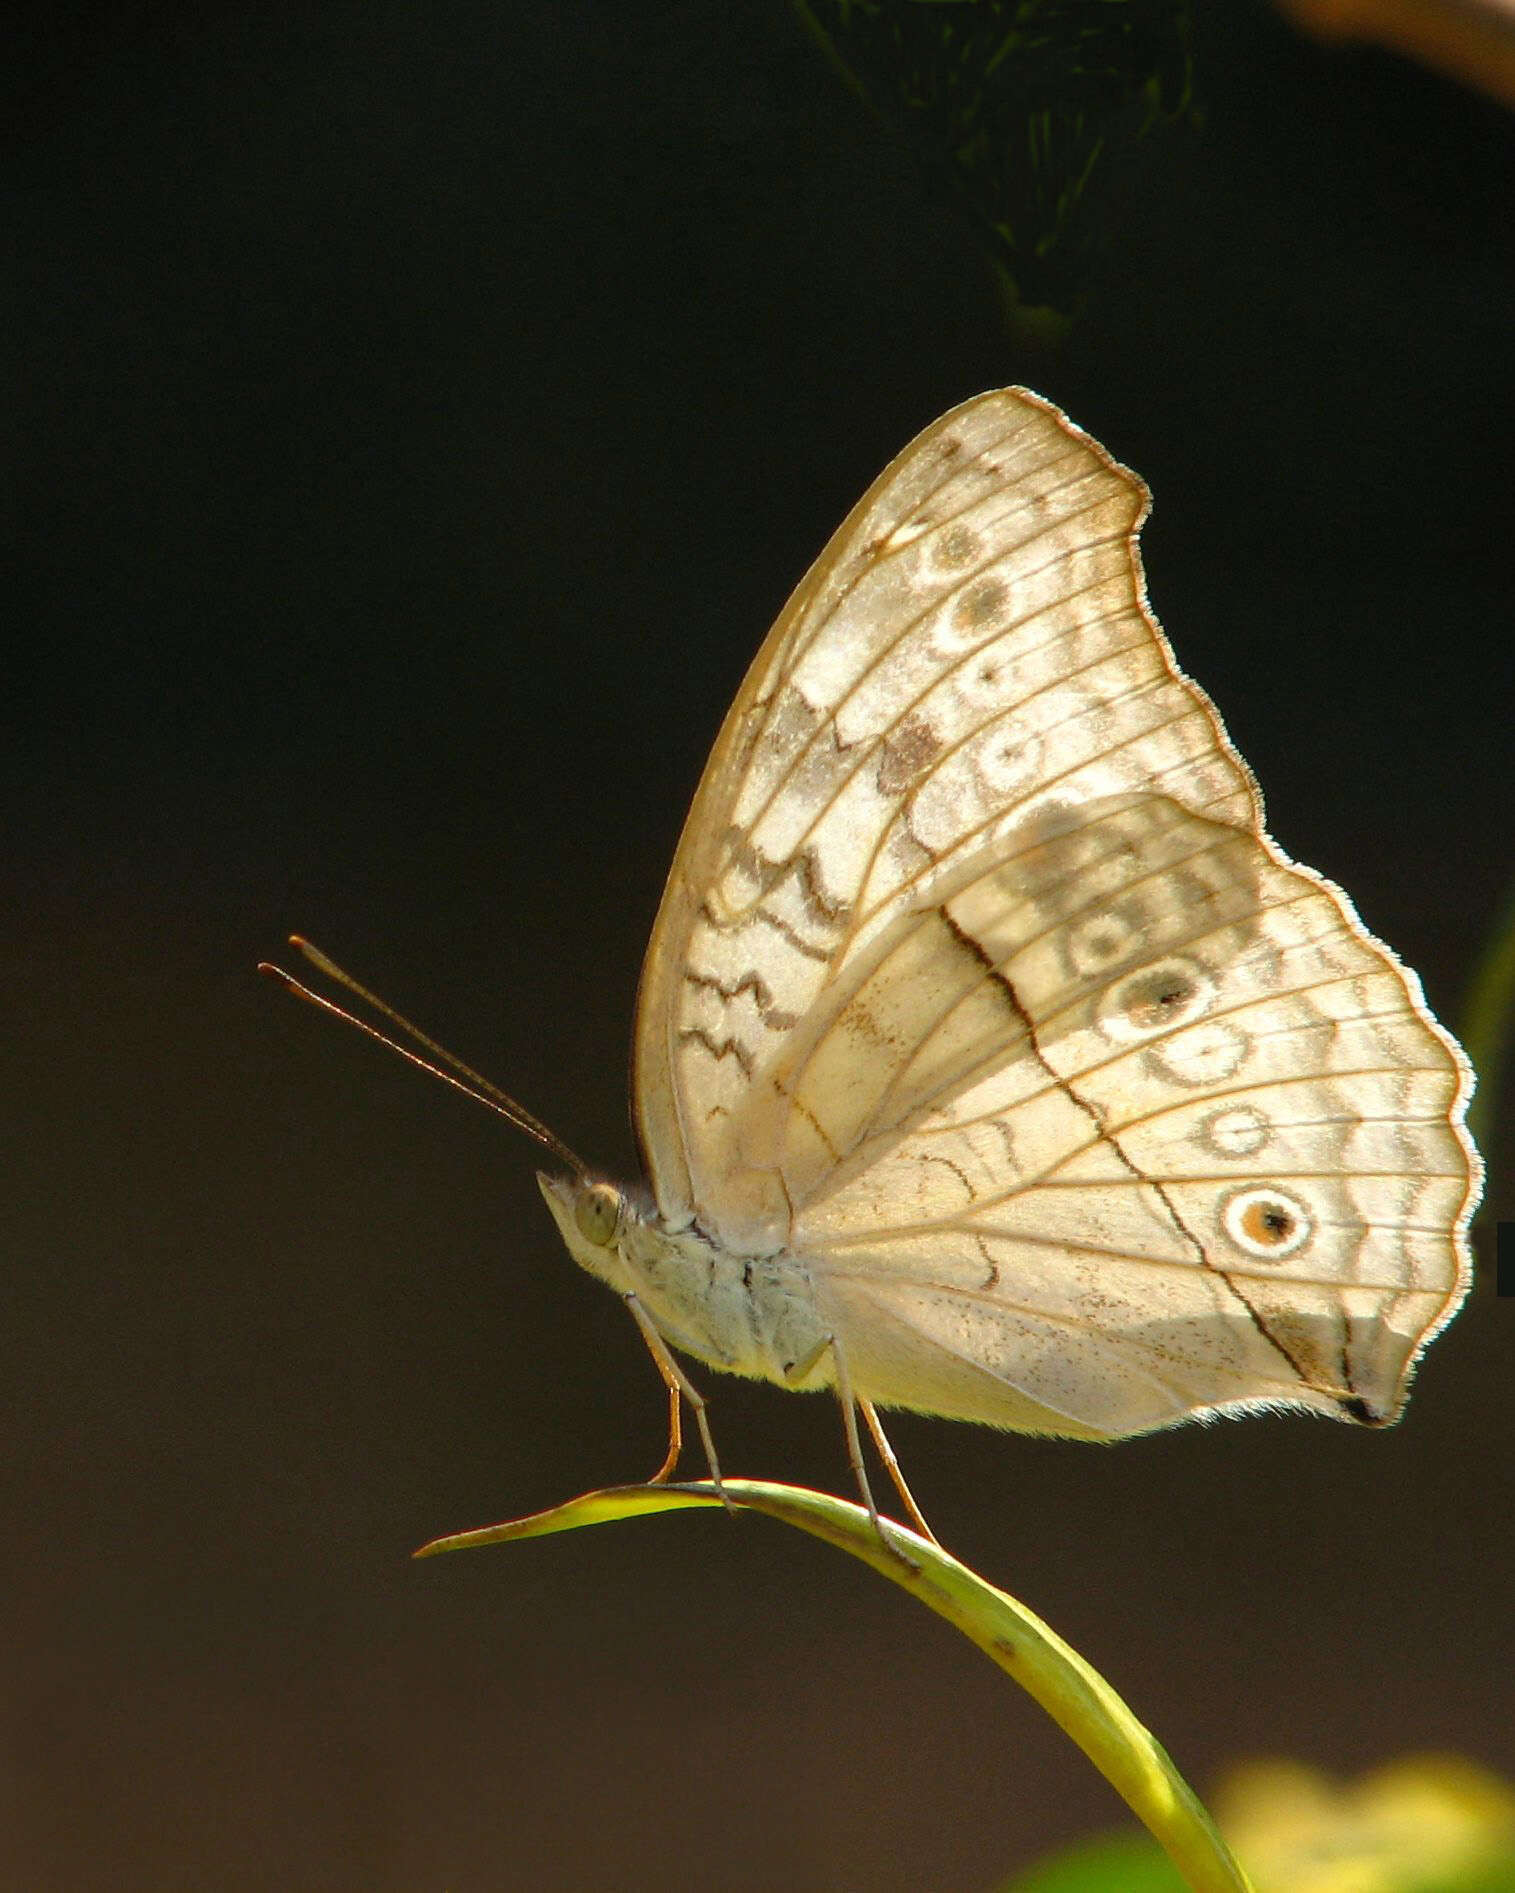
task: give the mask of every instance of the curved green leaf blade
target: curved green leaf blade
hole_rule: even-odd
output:
[[[763,1482],[727,1479],[723,1488],[729,1503],[779,1519],[858,1557],[952,1623],[1029,1693],[1087,1755],[1168,1853],[1195,1893],[1249,1893],[1249,1883],[1200,1803],[1159,1744],[1103,1679],[1035,1614],[932,1543],[886,1520],[880,1537],[862,1506],[819,1492]],[[607,1488],[522,1519],[432,1540],[416,1557],[540,1536],[651,1513],[722,1504],[712,1486],[704,1484]]]

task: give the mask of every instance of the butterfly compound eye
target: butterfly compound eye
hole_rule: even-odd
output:
[[[584,1188],[578,1196],[575,1206],[575,1220],[580,1233],[589,1241],[599,1247],[608,1247],[615,1237],[620,1221],[621,1199],[618,1191],[608,1183],[595,1183]]]

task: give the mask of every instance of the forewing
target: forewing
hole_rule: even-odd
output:
[[[936,886],[1048,796],[1069,805],[1147,786],[1220,819],[1252,825],[1259,815],[1251,780],[1204,696],[1180,677],[1146,605],[1135,535],[1148,505],[1145,486],[1049,404],[1020,389],[975,398],[929,428],[879,477],[802,581],[754,662],[720,733],[685,826],[650,943],[639,1002],[634,1097],[645,1157],[661,1213],[676,1226],[694,1217],[735,1251],[765,1252],[785,1245],[795,1202],[775,1164],[789,1102],[774,1078],[796,1025],[841,1008],[878,941],[901,916],[934,903]]]

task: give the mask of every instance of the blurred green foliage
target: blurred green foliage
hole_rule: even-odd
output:
[[[1515,886],[1506,895],[1503,909],[1488,932],[1466,997],[1459,1034],[1478,1077],[1478,1086],[1468,1113],[1468,1126],[1479,1148],[1487,1152],[1492,1143],[1515,1009]]]
[[[1003,1883],[994,1893],[1113,1893],[1188,1893],[1183,1879],[1167,1856],[1144,1834],[1120,1833],[1089,1839],[1059,1852],[1028,1871]]]
[[[1211,1800],[1222,1829],[1249,1870],[1257,1893],[1515,1893],[1515,1788],[1491,1772],[1456,1756],[1403,1757],[1354,1780],[1339,1782],[1313,1768],[1284,1760],[1241,1765],[1219,1784]],[[999,1893],[1186,1893],[1184,1879],[1145,1834],[1125,1833],[1081,1842],[1002,1884]]]
[[[796,12],[841,78],[911,149],[937,195],[965,215],[990,262],[1009,310],[1023,326],[1051,328],[1077,309],[1084,275],[1081,214],[1094,173],[1134,137],[1190,113],[1192,94],[1192,0],[791,0]]]

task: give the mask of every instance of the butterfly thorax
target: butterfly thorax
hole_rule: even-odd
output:
[[[652,1209],[644,1210],[612,1184],[577,1178],[555,1178],[539,1173],[541,1189],[571,1255],[579,1265],[623,1295],[634,1295],[663,1337],[678,1349],[724,1371],[810,1390],[831,1385],[830,1331],[817,1310],[811,1274],[803,1260],[786,1251],[762,1257],[733,1255],[695,1226],[671,1232]]]

